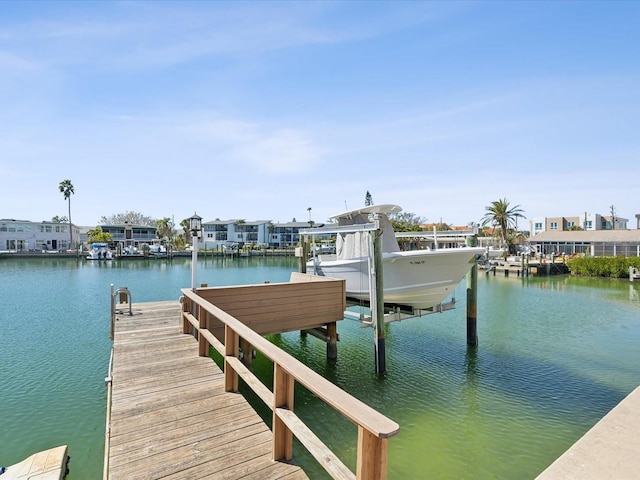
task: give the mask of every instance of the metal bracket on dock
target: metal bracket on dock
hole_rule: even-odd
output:
[[[124,298],[128,304],[129,308],[129,315],[133,317],[132,308],[132,297],[130,292],[127,287],[121,287],[114,291],[114,286],[115,285],[111,284],[111,319],[110,338],[112,341],[114,337],[115,319],[117,313],[123,314],[123,310],[116,311],[116,299],[118,295],[122,301]],[[125,303],[121,301],[117,303]]]

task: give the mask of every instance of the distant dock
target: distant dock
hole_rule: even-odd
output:
[[[513,258],[504,260],[492,260],[488,263],[484,265],[485,273],[494,275],[499,274],[506,276],[542,276],[562,274],[566,274],[570,273],[569,269],[564,261],[557,261],[544,259],[532,261],[527,258],[522,258],[516,259]]]

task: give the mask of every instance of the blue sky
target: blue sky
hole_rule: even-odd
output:
[[[76,189],[71,201],[72,220],[79,225],[95,226],[101,217],[130,210],[155,218],[172,217],[178,222],[196,212],[205,219],[304,220],[324,221],[331,215],[362,206],[368,190],[376,203],[393,203],[430,221],[462,225],[481,219],[488,204],[503,197],[521,207],[527,217],[611,213],[634,221],[640,207],[640,2],[529,2],[345,1],[54,2],[2,1],[0,9],[0,217],[40,221],[67,214],[67,205],[57,185],[69,178]]]

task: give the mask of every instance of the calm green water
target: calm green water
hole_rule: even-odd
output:
[[[387,374],[381,378],[373,373],[373,331],[347,319],[339,324],[338,362],[326,363],[324,343],[310,336],[303,340],[296,332],[269,338],[337,384],[401,424],[400,434],[389,441],[389,479],[528,479],[533,478],[640,383],[640,282],[573,279],[569,276],[525,279],[486,276],[480,271],[478,299],[479,349],[467,350],[464,281],[457,290],[458,308],[449,312],[387,325]],[[191,280],[190,259],[130,261],[104,263],[49,258],[33,260],[0,259],[0,465],[16,463],[34,452],[67,443],[72,456],[70,480],[102,478],[106,391],[104,384],[111,345],[108,338],[109,285],[130,287],[134,302],[176,299]],[[269,258],[265,259],[199,260],[198,283],[222,285],[285,281],[297,267],[296,259]],[[303,390],[296,393],[296,411],[351,467],[355,465],[356,429]],[[326,478],[299,447],[294,454],[313,478]],[[258,355],[254,369],[266,379],[271,376],[271,367]]]

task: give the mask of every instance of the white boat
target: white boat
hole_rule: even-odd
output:
[[[498,247],[490,246],[486,248],[484,254],[485,257],[490,260],[498,258],[504,258],[508,253],[508,249]]]
[[[149,246],[149,252],[151,255],[158,256],[166,256],[167,254],[167,250],[165,246],[161,244],[153,244]]]
[[[386,204],[369,206],[339,214],[331,217],[339,226],[351,226],[364,225],[372,222],[371,216],[377,213],[382,231],[382,258],[384,303],[406,306],[421,310],[433,307],[443,302],[452,292],[475,263],[477,256],[483,254],[485,249],[481,247],[465,247],[400,251],[394,231],[388,216],[402,211],[400,206]],[[370,291],[369,268],[370,249],[369,232],[361,231],[337,232],[335,255],[315,255],[307,265],[307,272],[330,277],[346,279],[346,297],[362,300],[368,300]]]
[[[226,241],[222,246],[223,253],[226,255],[234,255],[238,254],[238,247],[239,247],[238,243],[231,241]]]
[[[93,243],[86,257],[87,260],[112,260],[112,254],[107,243]]]

